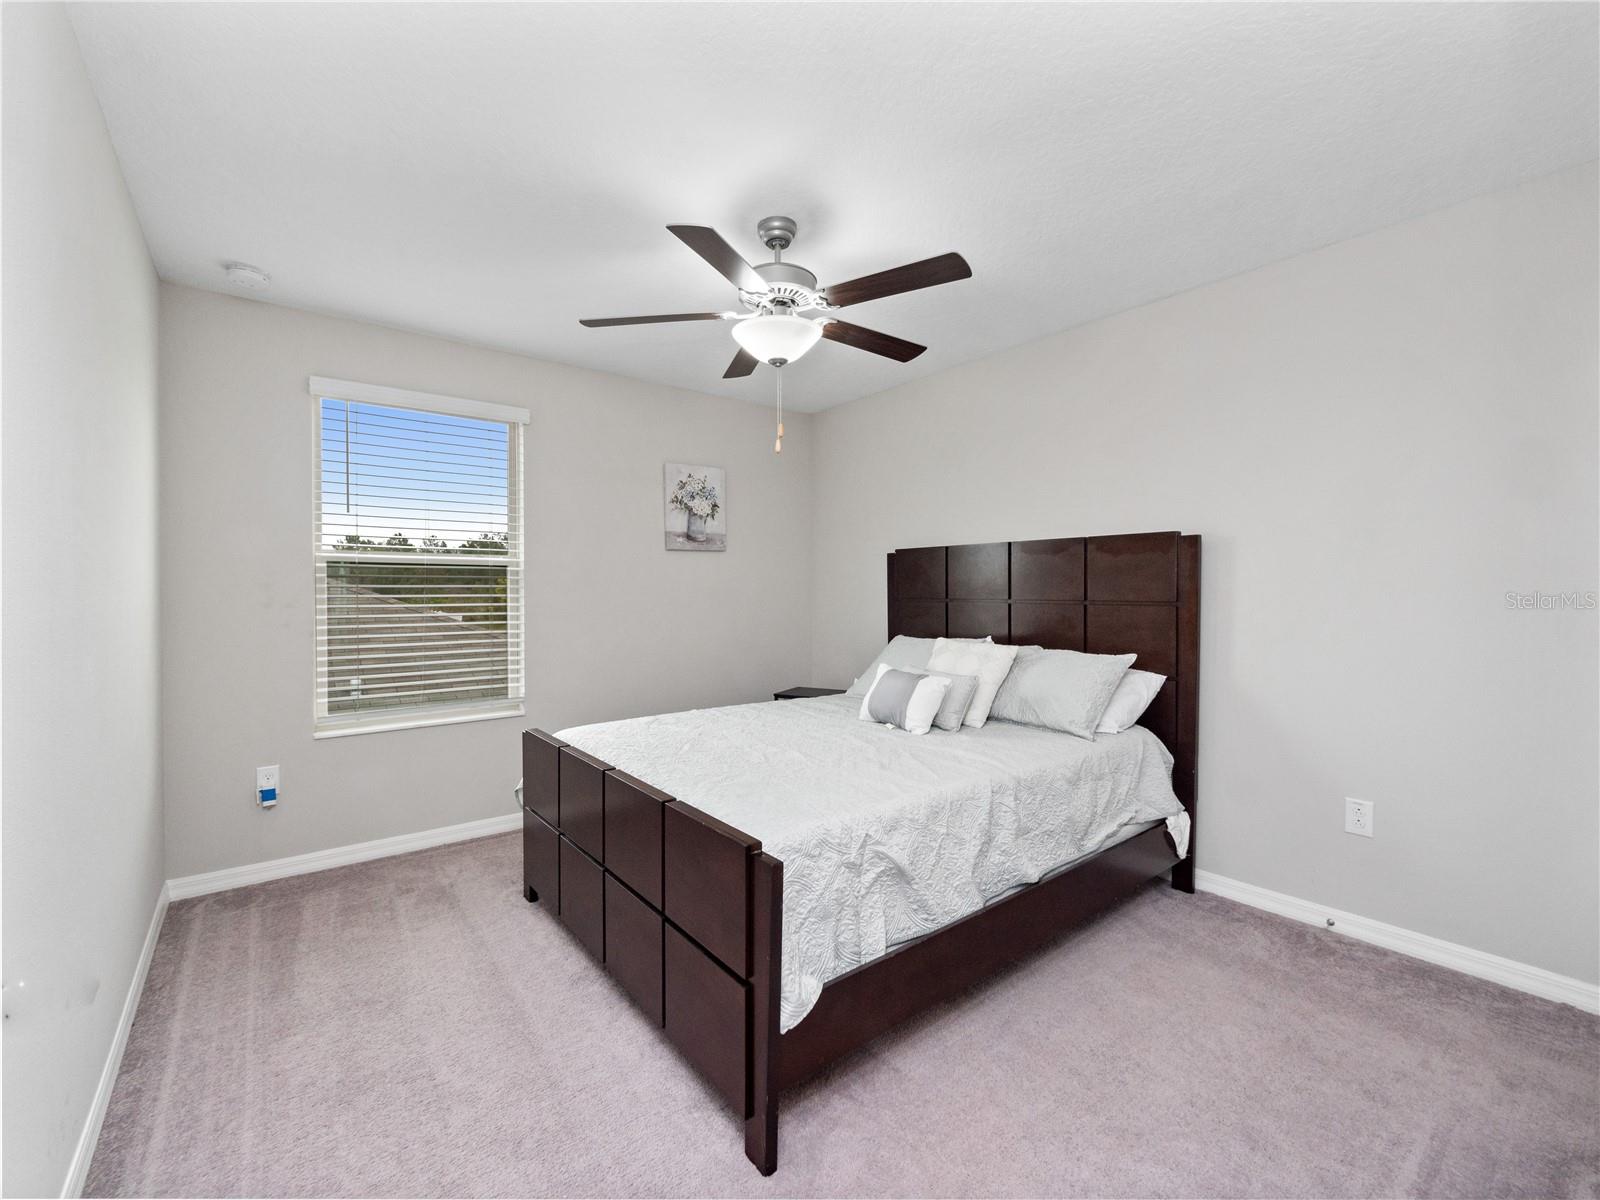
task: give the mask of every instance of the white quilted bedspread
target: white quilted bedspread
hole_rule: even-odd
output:
[[[1165,819],[1180,850],[1187,847],[1188,819],[1170,787],[1172,757],[1156,737],[1140,727],[1091,742],[1071,735],[1005,723],[916,736],[857,719],[859,699],[825,697],[688,711],[571,728],[556,736],[748,833],[784,863],[781,1029],[788,1031],[809,1012],[825,983],[895,946],[962,918],[1002,893],[1107,845],[1129,824]]]

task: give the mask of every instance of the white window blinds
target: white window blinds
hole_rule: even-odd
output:
[[[318,408],[318,478],[314,530],[316,577],[316,725],[318,733],[351,732],[519,712],[524,693],[523,664],[521,482],[521,414],[501,421],[418,407],[429,399],[408,394],[404,405],[362,399],[383,390],[353,385],[339,389],[356,400],[320,394],[312,380]],[[440,407],[494,412],[493,407],[435,398]]]

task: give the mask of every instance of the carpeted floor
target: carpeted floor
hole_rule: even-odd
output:
[[[512,834],[181,902],[170,908],[88,1181],[88,1194],[172,1196],[1010,1195],[1169,1196],[1600,1196],[1600,1024],[1596,1018],[1224,901],[1156,887],[1026,963],[903,1029],[785,1099],[778,1174],[764,1181],[743,1158],[740,1127],[541,908],[521,899],[519,835]]]

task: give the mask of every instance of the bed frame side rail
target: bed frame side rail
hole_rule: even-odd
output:
[[[913,1016],[951,998],[1054,941],[1147,884],[1179,861],[1164,827],[1157,825],[1048,879],[1023,888],[934,933],[829,981],[808,1016],[782,1037],[780,1088],[792,1087]]]

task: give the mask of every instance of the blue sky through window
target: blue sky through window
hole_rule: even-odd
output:
[[[510,430],[504,423],[363,403],[322,398],[320,409],[322,544],[337,545],[353,534],[382,546],[395,534],[417,547],[432,544],[438,549],[472,551],[471,541],[505,540],[508,528]]]

